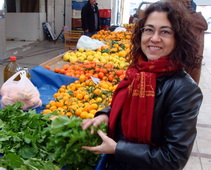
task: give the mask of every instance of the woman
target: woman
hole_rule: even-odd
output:
[[[197,117],[202,100],[202,94],[200,89],[190,76],[183,70],[188,67],[196,68],[198,65],[195,55],[197,53],[198,45],[194,40],[195,36],[192,30],[188,14],[184,7],[179,4],[171,2],[160,1],[151,5],[144,11],[143,15],[136,25],[132,38],[132,48],[130,54],[132,62],[126,73],[125,79],[120,82],[113,96],[111,107],[97,113],[94,119],[85,120],[82,124],[83,129],[87,129],[91,125],[97,126],[103,121],[108,122],[108,137],[101,131],[97,131],[103,141],[101,145],[95,147],[83,146],[83,148],[98,154],[107,154],[107,161],[106,168],[112,170],[129,170],[178,170],[183,168],[186,164],[190,155],[196,135],[196,127]]]

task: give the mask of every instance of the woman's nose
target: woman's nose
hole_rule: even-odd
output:
[[[161,38],[158,31],[155,31],[151,38],[151,41],[160,41],[161,39]]]

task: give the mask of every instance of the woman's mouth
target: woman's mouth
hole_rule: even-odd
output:
[[[157,46],[148,46],[149,50],[152,51],[158,51],[162,49],[161,47]]]

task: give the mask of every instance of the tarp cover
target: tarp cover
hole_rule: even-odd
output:
[[[33,84],[37,87],[40,93],[40,97],[42,101],[43,105],[42,107],[36,109],[37,111],[38,112],[39,112],[44,109],[45,105],[49,103],[50,100],[54,100],[53,96],[54,92],[55,94],[59,88],[63,85],[68,85],[72,83],[77,80],[78,80],[78,78],[67,76],[62,74],[56,73],[41,66],[36,66],[30,70],[31,80]]]
[[[78,80],[78,78],[67,76],[62,74],[56,73],[41,66],[36,66],[30,70],[31,80],[31,81],[38,89],[40,93],[40,98],[42,101],[42,106],[38,108],[36,108],[37,113],[39,113],[43,110],[45,109],[45,105],[49,103],[49,101],[54,100],[53,96],[54,92],[55,94],[59,88],[63,85],[68,85],[72,83],[77,80]],[[1,110],[1,105],[0,108]]]

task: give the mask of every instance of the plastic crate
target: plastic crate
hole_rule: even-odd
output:
[[[72,27],[77,27],[75,28],[82,27],[81,18],[72,18]]]
[[[100,18],[101,22],[101,25],[104,26],[110,26],[111,18]]]
[[[78,19],[81,18],[81,10],[74,10],[73,8],[72,13],[72,18]]]
[[[111,9],[100,9],[99,12],[100,18],[111,18]]]
[[[81,10],[83,7],[88,1],[72,1],[72,9],[75,10]]]

